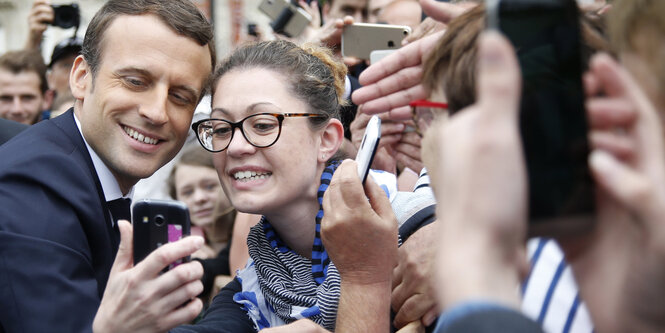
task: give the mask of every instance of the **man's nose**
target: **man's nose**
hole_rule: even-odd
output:
[[[155,125],[160,125],[165,124],[168,120],[167,112],[168,96],[168,88],[164,87],[156,86],[146,98],[146,100],[143,104],[139,106],[139,111],[140,115]]]

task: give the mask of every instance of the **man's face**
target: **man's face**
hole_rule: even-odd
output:
[[[94,80],[90,67],[82,57],[76,58],[70,79],[70,85],[76,101],[75,112],[80,121],[83,136],[112,172],[125,194],[139,179],[148,177],[174,157],[185,141],[192,116],[207,77],[211,71],[211,59],[207,45],[202,47],[193,40],[177,34],[153,15],[121,16],[113,21],[105,32],[101,47],[100,62]]]
[[[49,89],[54,90],[58,94],[64,94],[68,93],[69,89],[69,77],[72,66],[76,55],[72,54],[63,57],[54,63],[47,74],[47,78]]]
[[[355,23],[367,22],[368,14],[367,4],[367,0],[334,0],[331,5],[330,12],[329,10],[328,18],[333,20],[338,18],[342,18],[346,16],[353,16]]]
[[[16,74],[8,70],[0,68],[0,117],[30,125],[35,123],[39,119],[41,112],[47,108],[43,94],[40,88],[40,79],[37,73],[30,71],[22,71]]]
[[[382,10],[383,9],[395,0],[369,0],[368,3],[368,23],[378,23],[379,21],[379,16]]]

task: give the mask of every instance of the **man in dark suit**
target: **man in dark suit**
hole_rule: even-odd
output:
[[[199,313],[202,305],[195,297],[201,290],[202,268],[198,262],[183,264],[161,275],[161,270],[170,263],[197,250],[202,244],[201,237],[191,237],[163,246],[137,265],[132,262],[132,227],[124,220],[129,218],[129,199],[138,180],[149,176],[173,158],[184,143],[195,107],[203,95],[215,58],[211,25],[188,0],[169,1],[153,0],[128,1],[110,0],[95,15],[87,29],[82,55],[76,58],[70,77],[70,85],[76,101],[74,107],[60,117],[34,125],[0,148],[0,331],[45,332],[163,331],[192,319]]]
[[[8,141],[13,137],[28,127],[27,125],[23,124],[13,121],[1,118],[0,119],[0,145],[1,145]]]

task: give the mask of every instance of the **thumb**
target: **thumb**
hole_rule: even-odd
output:
[[[118,220],[118,226],[120,233],[121,238],[118,251],[113,265],[111,270],[111,274],[129,269],[133,267],[133,227],[128,221],[124,220]]]
[[[480,104],[487,107],[481,109],[487,110],[491,114],[501,114],[505,112],[498,112],[499,111],[511,112],[516,117],[519,109],[519,105],[521,90],[521,74],[515,52],[509,41],[499,33],[495,31],[482,32],[479,39],[478,62],[478,74],[477,95]]]
[[[440,2],[435,0],[421,0],[420,3],[423,10],[427,15],[440,22],[447,24],[454,19],[459,16],[463,14],[467,9],[459,6],[459,5],[444,2]]]
[[[376,183],[371,175],[368,175],[364,188],[365,188],[365,193],[369,200],[370,205],[375,212],[383,218],[392,214],[392,207],[389,200],[386,192]]]

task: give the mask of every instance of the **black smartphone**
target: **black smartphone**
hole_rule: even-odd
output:
[[[178,201],[164,200],[145,199],[135,203],[132,212],[134,259],[135,265],[145,258],[153,251],[159,247],[170,242],[174,242],[186,236],[190,235],[190,220],[187,206],[183,203]],[[166,270],[171,269],[180,264],[189,261],[190,257],[185,257],[169,265]]]
[[[590,229],[594,220],[594,186],[588,165],[589,145],[588,138],[588,124],[584,103],[584,91],[582,81],[583,65],[579,10],[575,0],[501,0],[487,2],[488,26],[499,30],[511,41],[517,53],[523,78],[520,117],[520,128],[528,175],[530,235],[561,236],[572,233],[578,233]]]
[[[356,157],[357,167],[358,172],[361,182],[364,184],[367,178],[374,157],[377,150],[381,135],[381,119],[375,115],[370,118],[368,123]]]

